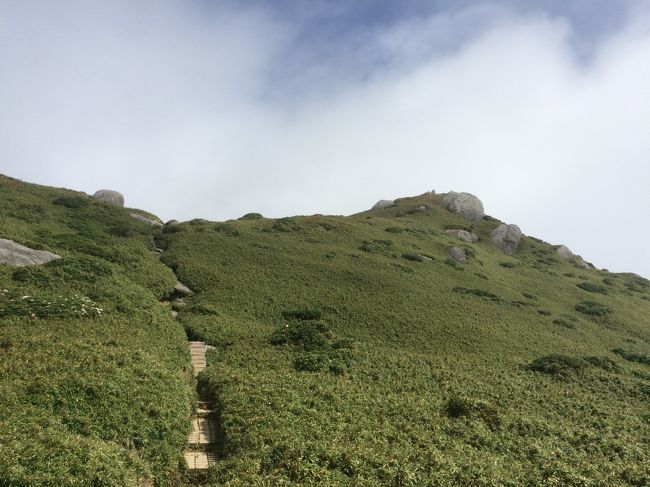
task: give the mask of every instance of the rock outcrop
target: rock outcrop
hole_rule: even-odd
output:
[[[189,288],[185,285],[180,282],[177,282],[174,286],[174,292],[185,296],[189,296],[194,294],[194,292]]]
[[[0,264],[6,264],[12,266],[21,266],[41,265],[61,257],[51,252],[40,250],[34,250],[10,240],[0,238]]]
[[[162,227],[162,223],[159,221],[152,219],[140,214],[136,213],[130,213],[130,216],[135,219],[144,223],[146,223],[153,226],[158,226]]]
[[[118,192],[110,190],[103,189],[98,191],[94,193],[93,197],[103,202],[111,205],[123,207],[124,205],[124,198],[122,194]]]
[[[509,224],[501,224],[492,232],[491,239],[494,245],[501,250],[508,254],[513,254],[519,247],[522,237],[522,233],[517,225]]]
[[[478,241],[478,236],[472,232],[469,232],[465,230],[459,229],[449,229],[445,230],[446,234],[468,243],[473,243]]]
[[[575,255],[573,253],[569,248],[564,245],[561,245],[556,248],[556,252],[559,257],[566,261],[570,261],[574,259]]]
[[[381,209],[389,207],[394,205],[394,200],[380,200],[371,208],[374,209]]]
[[[449,254],[452,259],[457,262],[465,263],[467,261],[467,257],[465,251],[458,247],[451,247],[449,250]]]
[[[448,210],[461,216],[473,220],[480,220],[485,216],[483,205],[479,198],[469,193],[460,192],[460,193],[451,191],[443,197],[443,203]]]

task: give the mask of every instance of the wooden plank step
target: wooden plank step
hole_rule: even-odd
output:
[[[189,471],[203,470],[215,465],[218,460],[216,453],[208,451],[198,451],[188,450],[184,452],[185,460]]]
[[[216,443],[217,439],[217,424],[215,420],[209,417],[197,417],[192,420],[192,430],[188,438],[188,445],[203,446]]]

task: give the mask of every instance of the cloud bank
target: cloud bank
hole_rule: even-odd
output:
[[[339,44],[325,45],[307,39],[305,25],[258,5],[217,7],[171,0],[164,2],[1,2],[0,15],[0,172],[26,180],[90,192],[106,187],[124,192],[128,206],[145,208],[165,218],[229,219],[254,210],[271,217],[317,213],[348,214],[367,209],[378,199],[419,194],[431,189],[475,192],[483,201],[487,212],[551,243],[564,243],[599,267],[650,275],[650,229],[644,224],[650,205],[650,34],[647,12],[637,8],[622,28],[599,40],[587,63],[576,55],[573,26],[565,17],[489,4],[398,19],[393,22],[350,29]]]

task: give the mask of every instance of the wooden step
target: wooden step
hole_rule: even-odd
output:
[[[203,470],[215,465],[218,459],[216,453],[210,451],[194,450],[188,450],[184,452],[185,460],[189,471]]]
[[[188,438],[188,444],[195,446],[203,446],[216,443],[217,439],[217,424],[215,420],[209,417],[197,417],[192,420],[192,430]]]

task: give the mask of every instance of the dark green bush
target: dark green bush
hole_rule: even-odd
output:
[[[604,286],[595,283],[587,282],[586,281],[577,284],[578,287],[586,291],[594,293],[606,294],[608,293],[608,289]]]
[[[499,265],[505,268],[512,268],[516,267],[515,263],[511,262],[503,262],[499,263]]]
[[[412,261],[417,262],[424,262],[426,259],[421,255],[407,253],[403,253],[405,254],[402,254],[402,258]]]
[[[295,369],[298,371],[303,371],[314,372],[323,370],[325,366],[326,361],[323,355],[317,353],[313,353],[305,352],[307,353],[302,353],[295,357],[293,364]]]
[[[586,301],[582,301],[575,306],[576,311],[580,312],[587,315],[594,317],[602,317],[612,313],[612,309],[608,306],[604,304],[593,301],[587,300]]]
[[[446,416],[456,419],[461,418],[475,418],[484,421],[489,427],[494,428],[498,427],[501,423],[497,408],[484,401],[477,401],[455,396],[447,400],[443,409]]]
[[[234,225],[227,223],[216,223],[213,228],[215,232],[221,233],[228,236],[239,236],[240,232]]]
[[[282,218],[278,219],[272,224],[271,228],[277,231],[287,233],[301,230],[302,228],[295,218],[289,217],[285,217],[287,218]]]
[[[263,215],[262,215],[259,213],[251,212],[253,213],[248,213],[239,218],[239,220],[256,220],[263,219]]]
[[[310,320],[311,321],[295,321],[279,326],[271,336],[270,341],[273,345],[291,344],[299,347],[307,351],[319,350],[329,346],[329,338],[331,338],[331,333],[329,329],[323,322]]]
[[[575,324],[572,322],[564,318],[557,318],[552,321],[553,324],[566,328],[572,329],[575,328]]]
[[[393,242],[390,240],[374,240],[372,241],[363,241],[359,249],[365,252],[372,253],[378,253],[385,254],[391,250],[393,246]]]
[[[63,196],[63,197],[56,198],[53,202],[54,205],[63,206],[67,208],[84,208],[89,204],[87,199],[81,197],[75,196],[66,196],[68,197]]]
[[[549,316],[553,313],[551,311],[544,309],[540,309],[536,312],[538,312],[538,314],[545,316]]]
[[[617,348],[612,351],[626,360],[646,365],[650,365],[650,356],[644,354],[623,350],[625,349]]]
[[[384,229],[386,230],[384,231],[391,233],[403,233],[404,229],[397,227],[388,227]]]
[[[457,293],[473,295],[494,301],[500,301],[500,298],[496,295],[487,291],[479,289],[474,288],[454,287],[453,291]]]
[[[581,372],[586,365],[584,360],[580,358],[557,354],[553,354],[536,359],[527,366],[527,370],[545,374],[560,378],[565,378]]]
[[[522,294],[525,298],[533,300],[536,300],[537,298],[537,296],[531,293],[527,292],[523,292]]]

